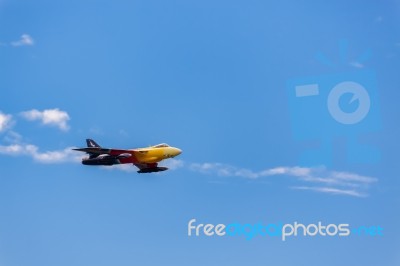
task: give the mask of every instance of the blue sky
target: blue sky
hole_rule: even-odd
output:
[[[276,3],[261,1],[38,1],[0,0],[0,88],[2,96],[0,100],[0,265],[27,265],[273,265],[400,265],[398,156],[400,128],[397,122],[400,75],[400,1],[283,1]],[[384,228],[384,236],[314,237],[299,237],[283,242],[278,239],[257,237],[249,241],[242,237],[187,237],[187,223],[193,217],[200,223],[318,223],[348,223],[353,226],[380,226]],[[82,154],[71,152],[71,147],[83,146],[88,136],[106,147],[133,148],[165,142],[182,149],[182,155],[164,163],[172,168],[164,173],[139,175],[133,166],[109,169],[83,166],[79,161]],[[352,125],[339,124],[329,114],[325,103],[331,88],[342,81],[360,82],[370,94],[370,110],[363,121]],[[295,85],[320,84],[320,97],[301,99],[293,96]],[[351,95],[343,95],[338,104],[347,114],[357,110],[361,100],[351,102]],[[318,54],[328,59],[324,64]]]

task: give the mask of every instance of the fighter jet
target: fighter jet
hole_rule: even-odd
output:
[[[86,152],[89,156],[82,159],[82,164],[87,165],[102,165],[109,166],[117,164],[126,164],[130,163],[139,168],[138,173],[145,173],[158,172],[168,170],[168,167],[159,167],[158,164],[162,160],[175,157],[183,152],[179,149],[164,143],[145,148],[129,149],[116,149],[104,148],[91,139],[86,139],[87,147],[83,148],[76,148],[72,150]]]

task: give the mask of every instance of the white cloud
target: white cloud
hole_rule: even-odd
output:
[[[170,169],[171,170],[175,170],[183,167],[184,166],[184,162],[182,160],[176,159],[170,158],[172,159],[169,159],[165,161],[163,161],[162,166],[164,166]]]
[[[0,148],[0,153],[10,155],[17,155],[24,154],[26,151],[26,147],[22,147],[21,145],[17,144],[13,144],[11,145],[5,146],[1,145]]]
[[[351,190],[341,189],[329,187],[314,187],[300,186],[298,187],[291,187],[292,189],[301,190],[309,190],[317,192],[332,194],[341,195],[345,195],[357,197],[365,197],[368,195],[367,194],[359,192],[355,190]]]
[[[0,132],[2,132],[9,128],[11,125],[12,120],[12,116],[7,114],[5,114],[1,112],[0,113]]]
[[[356,61],[353,61],[349,63],[351,67],[352,66],[356,68],[364,68],[365,66],[365,65],[361,63]]]
[[[64,149],[59,150],[41,151],[37,146],[30,144],[23,143],[23,137],[18,133],[12,130],[9,130],[12,126],[14,122],[11,115],[0,113],[0,132],[7,130],[7,131],[3,139],[9,145],[0,145],[0,154],[4,154],[14,156],[31,156],[35,161],[43,163],[56,163],[76,161],[81,161],[81,155],[72,150],[73,147],[69,147]],[[68,126],[67,121],[70,119],[68,113],[65,112],[58,109],[51,109],[40,111],[35,109],[26,112],[22,112],[21,116],[30,121],[39,120],[43,123],[41,124],[56,126],[62,130],[68,130]]]
[[[333,194],[338,194],[354,196],[362,196],[366,195],[365,191],[369,188],[370,185],[378,181],[376,178],[353,173],[329,170],[324,167],[288,167],[286,166],[267,169],[260,171],[254,171],[229,165],[218,163],[194,163],[190,165],[190,169],[194,171],[206,174],[215,174],[219,176],[229,176],[246,178],[251,179],[282,175],[295,177],[297,181],[305,183],[317,185],[316,187],[307,186],[295,187],[298,189],[304,189]]]
[[[61,150],[50,151],[40,152],[38,147],[34,145],[30,144],[12,144],[6,146],[0,145],[0,153],[8,155],[17,156],[23,155],[32,157],[36,161],[42,163],[53,163],[74,162],[78,162],[81,160],[81,156],[72,150],[73,147],[69,147]]]
[[[11,45],[16,47],[19,46],[30,46],[34,45],[34,41],[32,37],[30,35],[26,34],[22,34],[19,40],[17,41],[12,42]]]
[[[67,112],[60,110],[58,108],[54,109],[48,109],[43,111],[39,111],[35,109],[28,111],[22,112],[21,115],[26,119],[32,121],[39,120],[45,125],[50,125],[58,127],[61,130],[66,131],[70,128],[69,127],[67,123],[70,118]]]
[[[52,163],[73,162],[80,162],[81,160],[81,155],[79,155],[74,151],[71,149],[74,147],[69,147],[62,150],[49,151],[43,152],[39,152],[37,147],[35,147],[37,148],[32,150],[32,155],[33,159],[39,162],[44,163]]]
[[[132,164],[128,163],[130,164],[120,164],[109,166],[102,166],[103,169],[110,170],[118,170],[126,172],[137,172],[138,170],[138,168]]]

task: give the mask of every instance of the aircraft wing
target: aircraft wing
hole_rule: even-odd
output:
[[[139,173],[145,173],[158,172],[168,170],[168,168],[166,167],[159,167],[157,163],[134,163],[134,165],[140,169],[138,172]]]
[[[85,152],[90,154],[94,154],[98,155],[107,154],[113,156],[117,156],[123,154],[133,154],[134,151],[132,150],[111,149],[96,147],[88,147],[86,148],[79,148],[73,149],[73,150]]]

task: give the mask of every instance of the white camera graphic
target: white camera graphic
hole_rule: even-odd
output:
[[[367,115],[370,109],[370,98],[367,90],[360,84],[356,82],[350,81],[346,81],[338,84],[331,90],[328,96],[327,101],[327,107],[330,114],[337,122],[344,124],[354,124],[358,123],[364,119]],[[301,85],[295,87],[296,97],[300,97],[315,96],[319,95],[319,88],[318,84],[310,84],[308,85]],[[343,95],[348,93],[353,95],[350,103],[357,100],[359,101],[358,107],[355,111],[350,113],[343,110],[340,105],[340,99]]]
[[[360,136],[378,131],[380,127],[379,102],[377,92],[375,72],[367,70],[359,70],[354,72],[342,73],[309,77],[304,77],[288,80],[287,85],[287,90],[289,98],[289,107],[293,138],[298,141],[319,141],[319,148],[304,151],[305,156],[301,159],[301,163],[310,165],[321,164],[328,165],[332,164],[333,154],[333,143],[336,137],[347,137],[347,149],[345,156],[350,161],[365,163],[376,161],[380,153],[359,142]],[[357,107],[347,111],[344,105],[349,105]],[[347,102],[342,101],[349,98]]]

